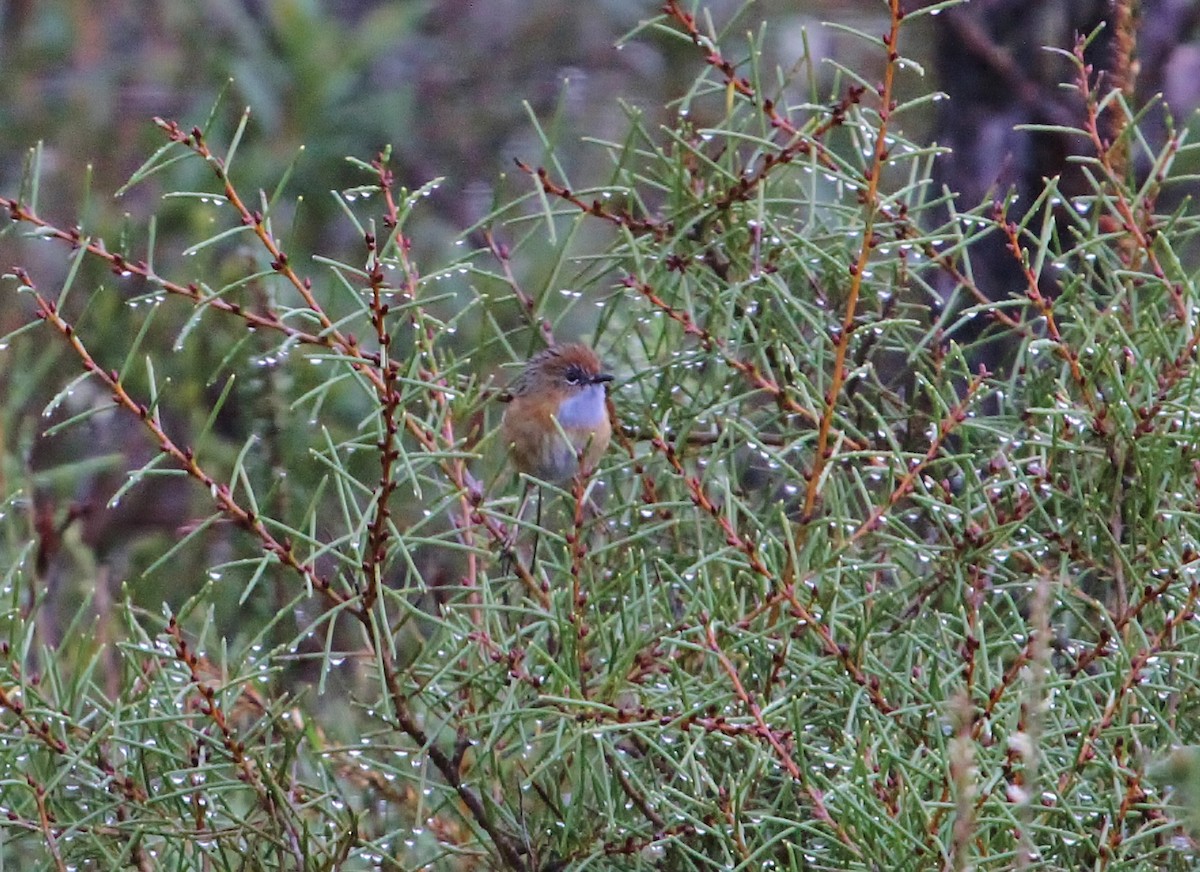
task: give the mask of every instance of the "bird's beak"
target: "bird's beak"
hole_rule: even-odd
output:
[[[607,373],[599,373],[591,378],[591,384],[600,384],[613,381],[615,377],[611,374]]]

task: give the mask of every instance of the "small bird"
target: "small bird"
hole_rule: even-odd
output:
[[[531,358],[523,371],[509,388],[506,408],[501,425],[501,436],[518,471],[548,482],[564,482],[579,472],[581,452],[584,471],[593,469],[607,448],[612,431],[606,406],[605,383],[612,381],[613,376],[605,372],[597,355],[585,345],[573,343],[552,346]]]

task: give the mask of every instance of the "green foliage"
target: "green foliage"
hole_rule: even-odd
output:
[[[56,868],[821,869],[1189,868],[1195,812],[1173,808],[1166,787],[1194,806],[1189,746],[1197,744],[1197,345],[1193,215],[1155,213],[1184,137],[1149,147],[1120,96],[1097,92],[1077,52],[1087,195],[1067,199],[1054,180],[1020,219],[1005,199],[959,215],[929,181],[937,152],[905,137],[906,118],[934,98],[904,54],[906,19],[894,2],[887,37],[861,35],[886,57],[879,84],[843,67],[824,100],[797,96],[786,73],[759,68],[761,33],[736,65],[718,34],[673,3],[643,29],[698,53],[707,65],[658,132],[633,108],[624,140],[598,143],[613,168],[604,185],[577,190],[552,158],[527,170],[531,190],[463,235],[479,247],[436,269],[415,263],[405,225],[433,186],[410,192],[395,182],[386,155],[349,164],[358,178],[336,196],[348,248],[305,255],[290,245],[302,160],[290,179],[261,179],[238,162],[246,123],[192,128],[161,120],[167,142],[133,177],[130,190],[159,179],[198,228],[185,258],[157,250],[153,219],[109,240],[48,222],[37,213],[38,153],[1,233],[45,238],[67,266],[63,287],[43,288],[33,271],[17,267],[5,283],[31,314],[4,342],[10,371],[5,443],[45,454],[26,468],[5,450],[0,671],[0,834],[6,859]],[[546,493],[540,524],[523,515],[497,439],[499,364],[586,333],[618,376],[611,394],[617,436],[599,470]],[[1006,238],[1028,281],[994,302],[973,285],[969,243],[988,233]],[[1157,168],[1140,186],[1124,177],[1128,151]],[[549,250],[552,259],[534,284],[520,264]],[[1114,142],[1101,133],[1103,111],[1120,118]],[[21,411],[48,394],[45,416]]]

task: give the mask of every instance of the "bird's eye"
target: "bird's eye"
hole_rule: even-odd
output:
[[[571,365],[566,369],[565,376],[566,380],[569,384],[576,385],[583,384],[588,381],[586,374],[580,366],[576,365]]]

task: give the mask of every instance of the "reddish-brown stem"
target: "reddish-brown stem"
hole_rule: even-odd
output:
[[[127,410],[140,419],[157,443],[161,451],[169,456],[189,475],[202,485],[223,514],[258,540],[261,548],[295,571],[333,604],[345,603],[345,596],[333,588],[328,579],[318,573],[313,564],[301,562],[289,541],[277,539],[266,527],[261,517],[240,505],[235,499],[230,486],[218,482],[199,465],[191,449],[180,448],[165,431],[155,412],[133,399],[118,379],[116,371],[105,371],[94,359],[72,326],[61,317],[55,304],[42,296],[24,271],[19,269],[14,272],[21,285],[32,292],[39,316],[64,337],[80,360],[84,370],[90,373],[111,392],[113,403]]]
[[[888,155],[887,139],[891,114],[894,108],[893,92],[899,55],[896,49],[902,17],[899,0],[889,0],[891,14],[889,32],[883,39],[888,52],[883,81],[879,89],[879,121],[863,198],[864,220],[861,244],[855,262],[851,267],[840,330],[834,343],[834,361],[819,423],[816,449],[806,491],[803,510],[797,536],[801,535],[807,521],[813,517],[820,491],[824,468],[832,458],[830,438],[846,375],[846,363],[852,337],[863,280],[874,249],[875,227],[879,215],[878,202],[883,169]]]
[[[911,492],[927,466],[937,458],[945,441],[966,419],[971,406],[984,386],[989,375],[984,369],[967,386],[963,399],[950,410],[946,417],[941,420],[924,456],[910,464],[909,469],[893,489],[885,503],[872,509],[868,517],[848,538],[851,543],[858,541],[868,533],[878,529],[887,513]]]
[[[652,439],[652,446],[664,456],[667,461],[686,486],[693,503],[712,518],[721,527],[726,543],[743,554],[751,570],[759,576],[774,581],[775,577],[759,556],[757,543],[750,537],[739,533],[721,508],[708,497],[700,480],[686,471],[673,445],[668,444],[659,436]]]
[[[682,326],[685,334],[696,338],[705,350],[716,351],[729,367],[740,373],[752,386],[770,396],[782,410],[797,415],[812,424],[819,424],[820,418],[817,413],[799,403],[786,388],[770,377],[755,364],[741,359],[728,349],[724,342],[697,323],[690,313],[673,307],[658,294],[651,285],[632,276],[628,276],[624,281],[625,286],[637,291],[654,307]],[[845,433],[838,432],[839,439],[851,450],[863,450],[864,446]]]
[[[385,284],[375,237],[368,233],[365,240],[368,253],[367,272],[369,277],[371,297],[370,312],[378,343],[383,382],[379,416],[382,433],[378,446],[380,476],[375,492],[374,516],[369,527],[366,547],[361,567],[363,573],[362,608],[367,611],[374,605],[379,592],[390,539],[390,499],[397,485],[393,467],[399,457],[398,436],[401,398],[395,368],[389,365],[391,338],[387,325],[389,308],[385,298]],[[390,187],[385,182],[383,186],[390,217],[394,209]]]
[[[47,805],[45,788],[34,779],[32,775],[26,775],[26,782],[34,796],[41,831],[45,840],[47,848],[58,872],[67,872],[68,867],[63,858],[59,845],[55,817]]]
[[[1146,259],[1152,273],[1170,293],[1177,317],[1186,323],[1189,317],[1182,284],[1169,279],[1155,251],[1152,236],[1154,229],[1151,200],[1144,201],[1138,209],[1130,199],[1123,171],[1118,165],[1121,161],[1114,155],[1112,143],[1105,137],[1100,112],[1100,101],[1093,91],[1089,78],[1093,69],[1084,62],[1083,41],[1079,40],[1075,49],[1075,57],[1078,68],[1077,84],[1086,107],[1084,129],[1095,152],[1105,190],[1121,228],[1135,243],[1131,253]]]
[[[209,676],[203,673],[200,659],[183,636],[182,630],[172,615],[165,631],[171,639],[176,659],[188,669],[192,684],[199,699],[198,710],[212,722],[225,749],[239,774],[238,778],[254,791],[259,805],[268,816],[277,821],[289,834],[291,843],[298,847],[303,841],[289,808],[282,808],[277,802],[274,794],[264,782],[258,765],[247,755],[245,744],[238,739],[230,724]],[[304,856],[296,856],[299,863],[303,866]]]
[[[541,189],[548,194],[576,206],[581,212],[601,219],[618,227],[625,228],[637,234],[649,233],[656,239],[664,239],[674,231],[669,222],[661,223],[649,218],[639,218],[626,211],[615,211],[608,208],[599,200],[594,200],[590,203],[584,200],[567,187],[559,184],[551,179],[547,170],[542,167],[534,168],[519,159],[515,161],[520,170],[536,179]]]
[[[500,265],[506,282],[520,306],[524,317],[531,327],[535,327],[548,346],[556,344],[551,323],[546,317],[538,318],[536,314],[536,302],[521,286],[512,269],[510,252],[507,246],[498,241],[490,229],[483,231],[484,239],[490,252]]]
[[[1026,282],[1025,295],[1045,322],[1047,334],[1059,355],[1066,362],[1083,403],[1094,413],[1096,407],[1092,392],[1082,371],[1077,353],[1063,339],[1055,316],[1053,302],[1041,293],[1038,277],[1029,265],[1027,253],[1020,244],[1019,227],[1013,222],[1007,221],[998,205],[996,220],[1002,226],[1010,253],[1020,265]]]
[[[569,620],[575,630],[574,650],[578,672],[581,698],[588,699],[588,678],[591,671],[591,662],[587,652],[587,641],[590,631],[586,620],[587,592],[584,588],[583,571],[587,550],[584,526],[588,500],[588,486],[592,471],[584,470],[573,479],[572,488],[574,507],[571,530],[567,537],[571,558],[570,575],[572,583],[572,596],[569,615]],[[582,462],[582,451],[579,458]]]
[[[803,771],[796,762],[789,746],[792,742],[792,736],[782,736],[767,723],[761,707],[751,693],[745,687],[736,668],[719,645],[712,623],[705,625],[705,643],[728,678],[734,693],[753,719],[752,733],[769,746],[780,764],[793,780],[801,784],[812,802],[815,815],[833,830],[839,840],[858,856],[861,851],[842,825],[832,818],[820,792],[809,783]]]

